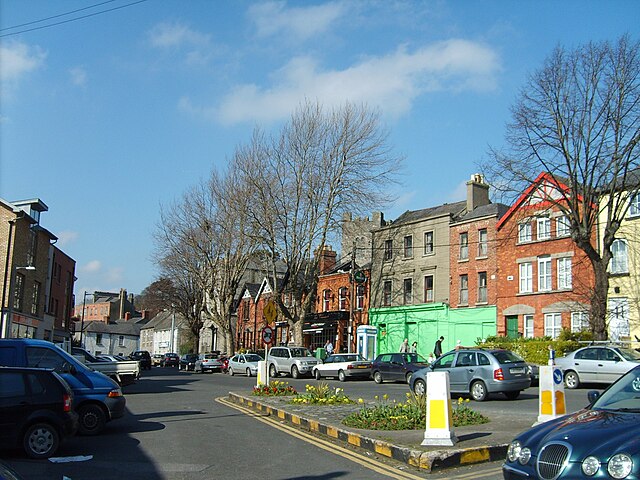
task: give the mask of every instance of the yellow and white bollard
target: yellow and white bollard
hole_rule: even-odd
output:
[[[257,379],[256,386],[266,385],[268,383],[267,372],[267,365],[266,361],[262,360],[258,362]]]
[[[554,365],[540,366],[539,395],[539,412],[537,424],[539,424],[566,414],[566,403],[564,391],[563,374],[562,370],[558,367]]]
[[[458,440],[453,431],[452,410],[450,394],[449,372],[427,372],[426,405],[426,427],[424,439],[421,445],[426,446],[453,446]]]

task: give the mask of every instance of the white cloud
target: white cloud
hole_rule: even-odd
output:
[[[222,123],[231,124],[250,121],[270,121],[285,118],[306,98],[317,100],[326,106],[342,105],[346,100],[378,107],[389,116],[400,116],[410,110],[416,98],[426,93],[445,91],[484,90],[493,88],[495,84],[494,76],[500,68],[499,60],[495,52],[485,45],[463,40],[454,39],[425,46],[411,52],[404,46],[385,56],[371,57],[343,70],[324,70],[310,57],[297,57],[272,75],[272,86],[266,88],[253,84],[239,85],[223,99],[217,110],[217,119]],[[193,110],[210,110],[202,106]]]
[[[26,75],[38,69],[43,65],[47,55],[39,46],[30,46],[24,43],[15,41],[0,45],[0,95],[4,97],[8,96],[11,90],[16,87],[21,79]]]
[[[77,240],[79,236],[78,232],[74,231],[62,231],[57,234],[60,246],[66,246],[72,243],[76,240]]]
[[[327,30],[341,17],[347,12],[347,4],[340,2],[333,2],[305,7],[286,8],[286,2],[278,1],[253,4],[248,11],[249,18],[255,25],[258,37],[266,37],[281,33],[287,36],[293,36],[300,40],[310,38]]]
[[[102,266],[102,263],[98,260],[93,260],[81,267],[81,271],[85,273],[95,273],[101,270]]]
[[[112,284],[121,284],[124,277],[123,276],[124,269],[121,267],[114,267],[109,269],[106,273],[105,277],[105,281]]]
[[[148,33],[148,37],[151,45],[156,48],[167,49],[182,51],[186,50],[185,57],[185,62],[190,65],[204,65],[209,61],[213,54],[210,35],[201,33],[181,23],[175,22],[173,23],[163,23],[155,25]]]
[[[77,86],[82,86],[86,85],[87,79],[87,73],[85,69],[81,67],[75,67],[71,69],[70,68],[69,73],[71,78],[71,82]]]

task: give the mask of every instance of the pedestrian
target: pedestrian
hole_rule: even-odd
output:
[[[414,341],[411,346],[410,349],[410,353],[417,353],[417,345],[418,345],[416,341]]]
[[[406,337],[400,347],[400,353],[406,353],[409,351],[409,347],[408,340]]]
[[[334,349],[333,344],[332,344],[330,339],[327,339],[324,348],[327,355],[331,355],[332,354]]]
[[[442,342],[444,339],[443,335],[442,337],[441,335],[438,340],[436,342],[434,348],[434,352],[433,352],[436,359],[440,357],[442,354]]]

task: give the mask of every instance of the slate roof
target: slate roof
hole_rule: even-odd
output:
[[[169,310],[166,310],[159,313],[150,320],[145,326],[139,327],[141,331],[143,329],[167,330],[171,328],[173,312]],[[186,324],[186,319],[180,314],[176,312],[175,317],[175,327],[180,327]]]
[[[84,330],[86,332],[115,334],[135,336],[139,336],[141,327],[134,323],[129,322],[117,323],[108,323],[97,321],[90,321],[85,325]]]
[[[424,209],[412,211],[406,211],[391,224],[391,226],[396,226],[399,224],[406,224],[433,217],[436,217],[446,215],[458,216],[464,212],[466,208],[466,201],[459,201],[461,202],[449,203]]]
[[[507,205],[499,203],[492,203],[487,205],[481,206],[476,208],[470,212],[464,214],[458,219],[455,221],[467,221],[479,218],[490,216],[500,219],[508,211],[510,207]]]

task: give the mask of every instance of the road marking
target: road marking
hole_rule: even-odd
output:
[[[289,426],[274,419],[274,417],[270,417],[252,410],[230,402],[224,398],[221,397],[214,400],[229,407],[243,412],[257,420],[313,445],[359,464],[378,473],[400,480],[423,480],[425,477],[415,475],[409,472],[402,471],[380,462],[372,458],[342,447],[333,443],[311,435],[294,427]]]

